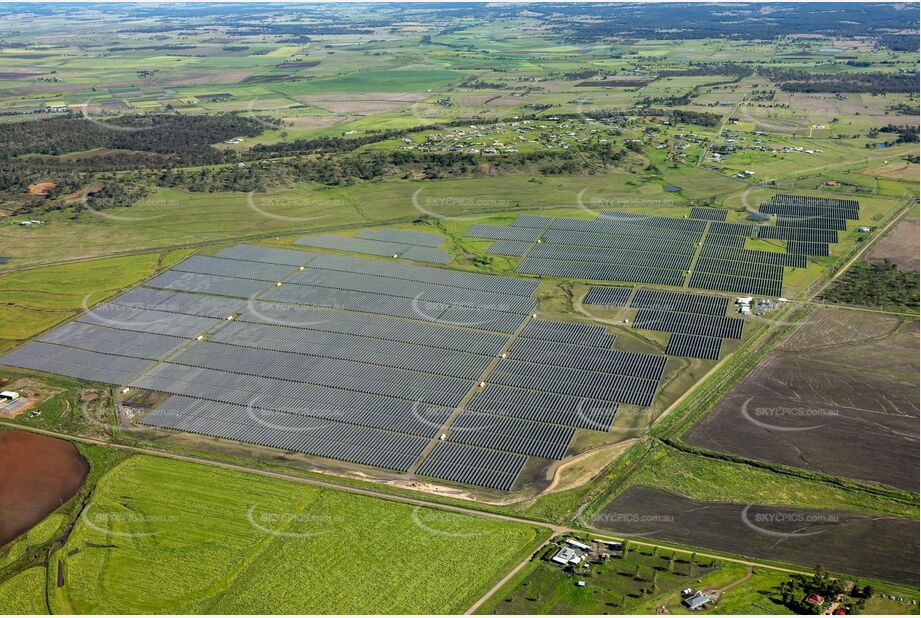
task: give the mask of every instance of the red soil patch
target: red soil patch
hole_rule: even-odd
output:
[[[47,194],[56,187],[56,183],[49,181],[44,181],[31,184],[28,187],[28,193],[31,195],[38,195],[43,196]]]
[[[20,431],[0,432],[0,529],[0,547],[26,531],[58,508],[77,493],[87,476],[90,467],[72,444],[62,440]]]

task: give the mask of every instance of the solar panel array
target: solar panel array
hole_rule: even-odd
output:
[[[5,356],[2,363],[169,394],[167,401],[139,421],[144,424],[399,471],[411,470],[422,459],[418,474],[497,489],[511,489],[528,457],[563,458],[577,429],[608,430],[621,403],[650,405],[661,380],[666,357],[614,350],[615,337],[599,326],[531,319],[536,281],[302,251],[243,245],[226,249],[211,257],[197,255]],[[513,344],[509,336],[529,320]]]
[[[758,239],[772,239],[794,241],[833,243],[838,243],[838,234],[837,230],[767,226],[763,226],[758,229]]]
[[[454,257],[438,248],[443,239],[439,234],[410,231],[391,228],[363,232],[356,237],[348,237],[333,235],[324,235],[302,238],[295,242],[296,245],[338,250],[384,257],[393,257],[440,264],[448,264]]]
[[[820,242],[809,242],[789,241],[787,244],[787,250],[789,254],[798,255],[802,256],[804,260],[806,255],[813,256],[821,256],[826,257],[830,255],[829,244]]]
[[[690,214],[690,218],[695,219],[701,219],[715,221],[725,221],[728,215],[728,210],[699,207],[693,207]]]
[[[437,443],[432,451],[419,468],[419,474],[447,480],[501,490],[510,490],[528,459],[525,455],[502,452],[470,446],[454,442],[442,442]]]
[[[688,285],[694,288],[731,292],[740,292],[775,297],[782,295],[782,280],[776,279],[770,280],[716,273],[702,272],[695,270],[690,277]]]
[[[740,339],[744,323],[743,319],[733,317],[698,314],[691,314],[668,311],[648,310],[643,309],[638,312],[633,324],[634,328],[711,337]]]
[[[634,308],[664,311],[672,311],[719,316],[725,315],[730,300],[724,297],[682,292],[673,292],[660,290],[640,289],[636,293],[630,306]]]
[[[583,299],[583,304],[607,306],[625,306],[633,289],[629,287],[603,286],[591,286],[588,292]]]
[[[719,360],[722,342],[721,338],[676,333],[671,335],[667,346],[666,353],[670,355],[677,356],[697,358],[707,360]]]
[[[428,232],[423,232],[393,228],[381,228],[383,229],[367,230],[362,232],[357,235],[358,238],[368,239],[372,240],[436,248],[444,242],[444,238],[441,234]]]

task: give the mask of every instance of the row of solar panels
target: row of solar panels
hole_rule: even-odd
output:
[[[392,257],[439,264],[447,264],[453,259],[451,255],[437,247],[443,242],[443,237],[437,234],[402,230],[391,228],[365,231],[355,237],[347,237],[335,235],[324,235],[300,238],[295,244],[303,246],[338,250],[384,257]]]
[[[640,288],[635,293],[630,303],[630,308],[680,312],[720,316],[724,316],[728,307],[729,299],[725,297],[683,292],[677,292]],[[625,306],[633,288],[613,286],[591,286],[582,303],[593,305]]]

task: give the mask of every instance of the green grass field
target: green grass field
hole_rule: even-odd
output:
[[[55,556],[53,563],[64,562],[65,585],[53,591],[53,609],[58,612],[103,613],[197,612],[205,613],[441,613],[462,611],[486,591],[498,575],[526,556],[546,533],[540,528],[433,510],[167,459],[136,456],[117,466],[98,483],[92,500],[65,546]]]
[[[21,572],[9,579],[0,583],[0,607],[4,614],[48,614],[45,602],[45,586],[46,570],[42,567],[34,567]]]
[[[183,250],[168,252],[146,254],[73,263],[21,271],[0,275],[0,290],[5,301],[0,307],[0,350],[13,346],[75,315],[84,309],[178,262],[190,252]]]

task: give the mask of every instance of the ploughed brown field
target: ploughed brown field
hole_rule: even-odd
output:
[[[89,470],[88,464],[70,442],[21,431],[0,432],[0,547],[26,531],[75,495],[83,483]]]
[[[834,511],[793,509],[785,507],[699,501],[649,487],[633,486],[616,498],[594,517],[591,523],[593,527],[619,534],[641,536],[739,554],[753,558],[774,560],[803,566],[806,571],[820,563],[832,571],[907,584],[917,584],[919,573],[919,522],[913,520]]]
[[[919,486],[919,321],[900,322],[897,317],[851,310],[823,309],[814,312],[703,420],[686,432],[684,440],[696,446],[867,481],[878,482],[916,492]]]

